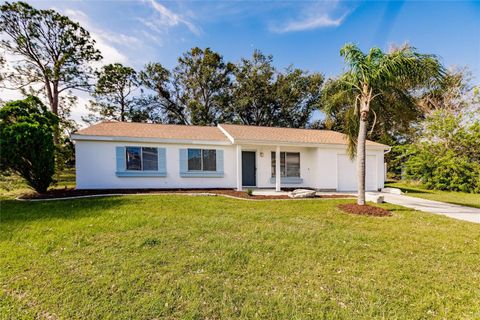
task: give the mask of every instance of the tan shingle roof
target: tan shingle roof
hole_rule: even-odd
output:
[[[345,134],[329,130],[298,129],[290,128],[267,127],[259,126],[231,125],[233,124],[221,124],[220,126],[226,130],[235,140],[246,141],[257,141],[277,143],[293,143],[316,144],[347,144],[347,139]],[[367,141],[367,145],[375,145],[385,147],[389,147],[382,144],[370,141]]]
[[[168,139],[185,140],[223,141],[226,142],[230,141],[217,127],[163,124],[154,124],[123,122],[105,121],[80,130],[74,134],[80,135],[103,136],[125,137],[144,138]]]
[[[105,121],[80,130],[74,134],[81,136],[95,136],[118,137],[144,138],[182,140],[192,140],[209,141],[230,142],[229,138],[217,127],[184,125],[158,124],[134,123],[128,122]],[[236,141],[270,143],[315,144],[347,144],[346,135],[338,132],[327,130],[316,130],[269,127],[225,124],[219,125]],[[367,140],[367,145],[374,146],[378,146],[388,148],[388,146]]]

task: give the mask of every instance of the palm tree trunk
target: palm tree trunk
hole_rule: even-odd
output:
[[[357,205],[365,205],[365,173],[366,151],[366,138],[367,126],[368,112],[364,111],[361,111],[360,116],[360,122],[358,135],[357,146],[357,185],[358,192]]]

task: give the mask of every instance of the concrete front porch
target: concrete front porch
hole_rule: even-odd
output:
[[[251,188],[253,192],[253,195],[272,196],[284,195],[288,195],[290,191],[283,191],[285,190],[277,191],[276,190],[276,189],[267,188],[269,189],[257,189]],[[316,195],[320,196],[331,195],[336,195],[349,196],[356,197],[356,193],[348,192],[327,191],[318,191],[317,190]]]
[[[275,190],[277,196],[281,194],[281,188],[312,188],[317,186],[318,175],[317,170],[318,165],[317,148],[313,147],[287,145],[241,144],[237,144],[236,149],[236,190],[239,191],[250,189]],[[278,175],[281,179],[275,179]]]

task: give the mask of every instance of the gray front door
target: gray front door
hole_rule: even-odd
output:
[[[242,151],[242,186],[256,186],[256,167],[255,152],[247,151]]]

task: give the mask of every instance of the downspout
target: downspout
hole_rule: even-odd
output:
[[[391,152],[392,148],[392,147],[389,146],[387,150],[385,151],[384,152],[384,184],[387,179],[387,164],[385,160],[385,155]]]

